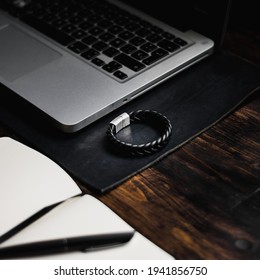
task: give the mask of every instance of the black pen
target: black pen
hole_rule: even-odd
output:
[[[128,242],[134,235],[134,231],[131,232],[121,233],[104,234],[84,236],[78,237],[57,239],[53,240],[42,241],[38,242],[26,243],[19,245],[9,246],[0,248],[0,259],[11,259],[23,257],[27,257],[41,255],[60,253],[74,251],[84,251],[92,249],[120,244]]]

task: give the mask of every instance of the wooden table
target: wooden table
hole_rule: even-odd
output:
[[[178,259],[260,259],[260,100],[259,95],[260,89],[256,89],[251,99],[222,121],[183,147],[168,156],[158,163],[139,174],[109,193],[99,198],[131,225],[145,236]],[[260,63],[259,51],[256,47],[255,41],[260,42],[259,37],[253,37],[250,32],[238,32],[234,30],[226,35],[224,48],[254,63]]]
[[[260,145],[259,141],[260,137],[259,125],[260,121],[260,100],[257,96],[260,90],[256,90],[255,95],[232,114],[216,125],[178,150],[110,192],[98,198],[116,212],[128,223],[145,236],[178,259],[260,259]],[[229,50],[255,63],[259,63],[259,50],[250,47],[254,41],[249,33],[243,34],[234,32],[227,35],[224,47]],[[10,132],[0,125],[0,136],[10,135]],[[88,189],[81,185],[82,190],[89,193]]]
[[[260,160],[259,126],[260,120],[260,99],[250,102],[241,108],[214,127],[170,155],[160,162],[136,176],[100,199],[130,224],[155,243],[178,259],[260,259]]]

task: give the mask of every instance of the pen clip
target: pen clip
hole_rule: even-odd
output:
[[[123,233],[116,233],[100,235],[101,238],[100,243],[93,246],[89,246],[80,250],[82,252],[89,252],[101,250],[108,249],[123,245],[124,244],[130,241],[134,235],[135,231],[133,230],[134,231]],[[102,237],[104,238],[102,241]],[[111,235],[111,239],[110,237]],[[103,241],[104,239],[104,243]]]

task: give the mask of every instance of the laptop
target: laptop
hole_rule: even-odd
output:
[[[214,1],[196,0],[175,1],[101,0],[1,0],[0,7],[0,83],[7,87],[28,103],[44,114],[51,123],[64,132],[75,132],[82,129],[112,111],[143,94],[155,86],[190,66],[211,55],[220,44],[227,16],[229,0]]]

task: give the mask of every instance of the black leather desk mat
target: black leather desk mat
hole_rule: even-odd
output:
[[[29,114],[27,109],[17,101],[11,105],[12,98],[8,98],[10,91],[0,90],[7,95],[1,97],[0,112],[0,121],[15,133],[21,141],[48,156],[60,165],[72,176],[96,192],[102,193],[111,189],[173,151],[220,120],[234,109],[260,84],[260,72],[257,67],[229,54],[223,53],[218,53],[197,64],[149,91],[149,92],[84,129],[74,134],[65,134],[56,130],[34,115]],[[106,132],[109,122],[123,112],[130,112],[139,109],[146,109],[157,110],[169,118],[173,126],[173,134],[167,146],[159,152],[150,156],[135,158],[123,157],[112,152],[107,144]],[[134,129],[134,136],[137,141],[148,141],[137,137],[150,137],[154,132],[141,126]],[[129,127],[124,130],[126,135],[133,128]]]

